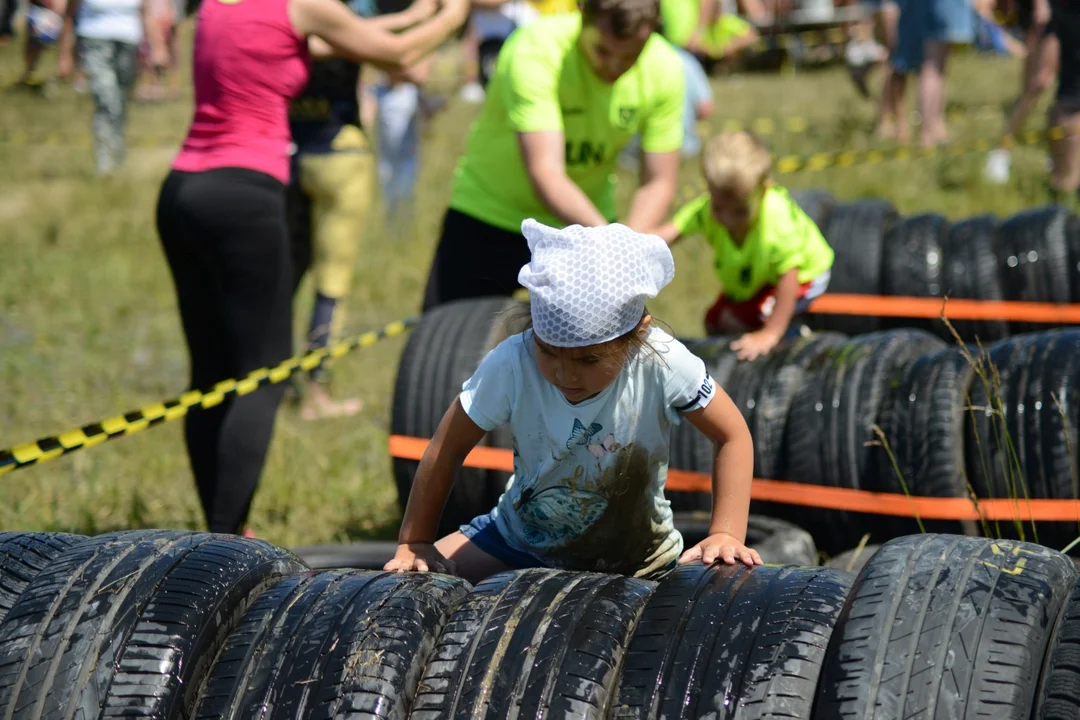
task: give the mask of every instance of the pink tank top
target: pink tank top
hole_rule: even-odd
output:
[[[194,68],[195,112],[188,134],[172,167],[181,171],[202,171],[224,167],[239,167],[266,173],[287,184],[289,180],[289,148],[291,140],[288,118],[290,100],[302,91],[308,81],[310,62],[305,39],[293,28],[287,13],[288,0],[204,0],[198,13],[194,46]]]

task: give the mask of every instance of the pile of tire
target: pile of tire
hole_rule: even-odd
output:
[[[751,362],[740,362],[730,348],[731,336],[683,340],[705,362],[713,378],[727,390],[750,426],[755,448],[755,477],[822,486],[934,497],[1077,499],[1080,407],[1075,387],[1080,368],[1080,329],[1061,329],[1015,335],[982,347],[950,343],[923,329],[890,329],[852,337],[830,330],[785,339],[769,354]],[[501,337],[500,314],[515,303],[503,298],[460,301],[430,311],[414,331],[405,350],[395,390],[392,433],[430,439],[440,419],[487,350]],[[978,524],[876,516],[786,504],[753,502],[752,513],[790,522],[809,531],[818,549],[830,556],[856,546],[867,533],[874,544],[924,529],[940,532],[1007,536],[1063,548],[1080,534],[1080,522]],[[494,506],[508,478],[507,474],[465,468],[459,473],[439,531],[448,533]],[[714,454],[708,439],[685,422],[672,431],[670,467],[710,473]],[[709,494],[669,492],[678,519],[712,509]],[[402,508],[407,499],[417,463],[395,459],[394,468]],[[507,428],[501,428],[484,441],[494,447],[511,448]]]
[[[828,292],[872,295],[1063,303],[1080,303],[1080,218],[1059,205],[1025,210],[1003,220],[988,214],[953,223],[938,213],[902,216],[891,203],[879,199],[839,202],[823,190],[792,192],[793,197],[819,226],[836,253]],[[921,328],[950,341],[954,338],[946,324],[937,319],[810,314],[807,319],[809,327],[853,335],[893,328]],[[1014,334],[1047,329],[1048,325],[1000,320],[950,321],[964,342],[992,342]]]
[[[939,534],[908,536],[884,544],[855,575],[827,567],[684,565],[657,582],[616,575],[546,569],[504,571],[474,586],[447,575],[338,569],[310,570],[290,552],[261,540],[192,532],[140,530],[93,537],[39,533],[0,533],[0,716],[8,720],[103,720],[107,718],[250,720],[509,718],[848,718],[1075,718],[1080,710],[1080,584],[1074,562],[1058,552],[1030,543]]]
[[[772,353],[751,362],[738,362],[729,347],[732,337],[687,341],[739,407],[751,430],[755,446],[755,476],[812,485],[915,496],[1077,500],[1077,458],[1080,400],[1075,393],[1080,361],[1080,328],[1015,335],[984,347],[951,345],[923,330],[882,330],[851,338],[830,331],[783,341]],[[875,543],[922,530],[1030,539],[1063,548],[1080,534],[1080,523],[964,523],[876,516],[775,503],[754,503],[752,511],[796,522],[811,532],[818,547],[829,555],[855,546],[865,534]],[[690,426],[673,430],[671,467],[709,473],[712,467],[711,444]],[[679,510],[711,508],[707,494],[671,493],[672,504]]]

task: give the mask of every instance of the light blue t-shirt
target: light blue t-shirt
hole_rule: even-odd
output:
[[[681,421],[680,414],[705,407],[716,393],[703,361],[691,353],[683,344],[658,328],[651,328],[647,340],[656,353],[647,352],[628,362],[615,381],[598,396],[574,405],[541,375],[535,363],[536,348],[530,330],[505,339],[484,358],[475,374],[464,383],[460,398],[465,411],[477,425],[488,431],[509,422],[514,440],[514,473],[491,516],[510,547],[532,555],[547,566],[648,577],[667,569],[682,553],[682,537],[673,525],[670,504],[664,496],[671,426]]]
[[[708,78],[700,62],[697,58],[683,48],[676,48],[682,61],[685,76],[684,137],[682,152],[684,156],[695,156],[700,152],[701,142],[697,132],[697,104],[704,101],[712,101],[714,97]]]

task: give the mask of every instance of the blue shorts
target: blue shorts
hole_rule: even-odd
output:
[[[489,513],[475,517],[469,524],[460,526],[459,531],[481,550],[495,558],[509,567],[519,569],[545,567],[542,562],[530,554],[517,550],[509,545],[499,530],[490,513]]]
[[[976,16],[975,48],[983,52],[1002,55],[1008,55],[1008,46],[1005,41],[1006,30],[999,25],[981,16]]]
[[[904,74],[918,72],[923,62],[924,49],[927,42],[935,42],[953,44],[970,44],[975,41],[976,27],[976,14],[967,0],[899,0],[900,15],[897,32],[897,44],[890,58],[890,64],[893,69]]]
[[[489,513],[474,518],[470,523],[459,527],[461,533],[480,549],[509,567],[515,569],[550,567],[531,554],[517,550],[509,545]],[[676,569],[678,558],[674,558],[669,565],[654,573],[647,579],[659,581]]]

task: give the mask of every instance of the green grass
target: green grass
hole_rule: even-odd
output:
[[[87,145],[91,101],[62,86],[47,100],[21,90],[0,94],[0,134],[22,129],[65,137],[48,145],[0,144],[0,364],[0,448],[35,439],[177,394],[185,387],[187,361],[171,283],[152,221],[156,196],[175,148],[133,148],[122,174],[106,182],[93,181]],[[351,539],[392,538],[399,519],[386,445],[393,380],[404,341],[399,338],[357,352],[336,364],[335,391],[363,397],[367,407],[360,418],[304,423],[290,407],[282,410],[250,525],[261,537],[286,546]],[[64,529],[87,533],[139,526],[199,528],[202,519],[182,443],[182,423],[173,423],[0,477],[0,529]],[[368,329],[416,312],[449,189],[449,178],[475,109],[455,99],[426,129],[414,228],[388,235],[373,216],[348,307],[350,328]],[[791,188],[826,187],[840,198],[885,197],[906,213],[937,211],[956,219],[988,211],[1003,215],[1043,202],[1044,150],[1034,147],[1014,152],[1014,180],[1002,188],[981,182],[981,155],[791,175],[780,179]],[[806,134],[772,134],[766,138],[777,154],[872,147],[872,106],[859,98],[841,68],[811,72],[734,76],[715,80],[718,120],[801,115],[811,123]],[[676,248],[677,278],[651,308],[681,336],[701,335],[700,317],[717,291],[707,247],[696,240]],[[968,54],[955,58],[949,72],[950,102],[961,108],[1004,104],[1018,88],[1019,63]],[[180,139],[192,111],[189,93],[181,101],[131,107],[130,136]],[[992,136],[1000,131],[1001,114],[992,112],[952,122],[955,138]],[[17,46],[0,50],[0,83],[14,79],[20,69]],[[442,60],[435,84],[449,90],[456,72],[449,54]],[[305,327],[312,289],[306,284],[297,303],[298,335]],[[686,164],[684,182],[696,180],[697,164]],[[1045,118],[1041,109],[1031,122],[1041,128]],[[634,185],[623,182],[623,202]]]

